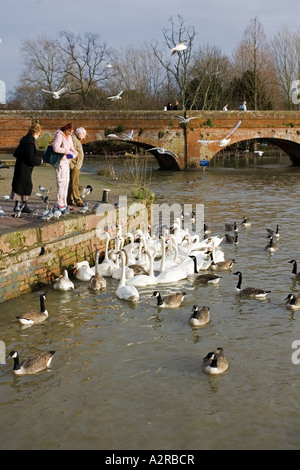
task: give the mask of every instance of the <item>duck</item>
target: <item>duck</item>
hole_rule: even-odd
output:
[[[210,322],[210,308],[206,306],[201,307],[200,309],[198,305],[194,305],[192,309],[192,313],[189,319],[189,322],[191,326],[201,326],[205,325]]]
[[[280,236],[279,231],[279,226],[277,223],[276,230],[268,229],[266,229],[267,233],[268,238],[269,237],[271,236],[277,238],[281,237]]]
[[[202,365],[202,369],[204,373],[211,375],[217,375],[226,372],[229,366],[228,361],[225,355],[223,348],[219,347],[214,351],[210,352],[203,358]]]
[[[159,291],[154,291],[152,295],[152,297],[157,297],[157,306],[163,308],[179,308],[186,294],[185,292],[176,292],[168,295],[162,298],[162,297]]]
[[[88,286],[90,289],[97,290],[101,290],[106,288],[106,281],[103,276],[99,273],[99,262],[100,252],[97,248],[96,252],[95,265],[95,274],[90,278]]]
[[[50,366],[52,360],[55,353],[55,351],[42,352],[23,360],[20,364],[19,360],[19,356],[18,352],[14,350],[15,351],[11,351],[7,357],[7,359],[12,358],[14,359],[14,365],[13,370],[16,375],[20,375],[33,374],[37,373]]]
[[[245,297],[260,299],[265,299],[268,293],[272,292],[269,290],[260,289],[260,288],[247,287],[243,289],[241,288],[242,280],[242,272],[238,271],[232,274],[240,276],[239,277],[238,283],[236,287],[236,289],[239,295]]]
[[[89,263],[86,259],[82,261],[77,263],[73,266],[73,272],[72,272],[76,279],[86,282],[90,281],[91,277],[94,276],[95,272],[95,267],[90,267]]]
[[[238,233],[234,234],[236,235],[231,236],[230,234],[226,233],[225,234],[225,243],[230,244],[238,244]]]
[[[125,263],[125,255],[124,251],[120,251],[117,255],[121,257],[122,265],[122,270],[120,279],[116,292],[116,296],[121,299],[134,302],[139,300],[139,293],[135,286],[127,286],[126,284],[125,269],[126,268]]]
[[[36,310],[32,310],[27,312],[22,315],[16,317],[22,325],[26,325],[30,326],[34,324],[38,324],[42,322],[48,318],[48,312],[46,308],[45,309],[45,304],[46,294],[44,293],[40,295],[40,311]]]
[[[242,226],[247,228],[250,227],[251,227],[251,222],[249,218],[245,217],[244,217],[241,223]]]
[[[272,235],[270,238],[269,236],[270,240],[269,242],[265,247],[265,251],[270,251],[268,252],[272,253],[278,250],[278,246],[274,243]]]
[[[297,272],[297,261],[293,259],[288,262],[293,264],[292,274],[292,278],[295,280],[300,281],[300,272]]]
[[[213,254],[214,253],[210,252],[211,263],[209,268],[212,270],[217,271],[221,270],[221,271],[229,269],[232,269],[235,259],[231,259],[233,258],[227,260],[216,262],[214,262],[213,255]]]
[[[65,268],[63,272],[63,273],[60,277],[56,279],[54,284],[53,287],[55,290],[64,291],[73,290],[74,288],[74,283],[69,279],[68,272]]]
[[[300,308],[300,294],[294,295],[296,294],[288,294],[288,295],[285,300],[286,302],[286,306],[288,309],[295,310],[299,310]]]

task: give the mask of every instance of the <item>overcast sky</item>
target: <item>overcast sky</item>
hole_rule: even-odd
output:
[[[70,31],[80,34],[87,32],[98,33],[101,41],[114,48],[125,48],[132,45],[139,46],[146,42],[156,41],[163,46],[163,29],[171,27],[169,20],[172,16],[176,24],[178,15],[182,16],[186,27],[193,26],[197,34],[195,45],[208,44],[216,46],[229,55],[242,39],[243,33],[252,18],[257,16],[268,38],[286,25],[292,32],[300,29],[300,0],[170,0],[5,0],[0,0],[0,79],[5,82],[7,92],[12,91],[20,77],[23,63],[20,54],[20,46],[25,39],[35,39],[42,34],[56,39],[60,31]]]

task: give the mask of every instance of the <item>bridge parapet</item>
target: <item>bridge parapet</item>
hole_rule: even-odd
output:
[[[188,111],[186,117],[193,117],[188,123],[182,123],[178,116],[183,116],[183,111],[86,111],[20,110],[0,111],[0,150],[16,147],[21,137],[25,134],[33,121],[39,121],[42,126],[43,131],[53,135],[57,129],[67,122],[72,122],[75,127],[85,126],[87,133],[86,143],[98,140],[107,140],[107,132],[120,128],[128,134],[133,128],[133,142],[145,148],[156,147],[170,150],[176,154],[177,158],[158,152],[152,152],[157,159],[161,168],[175,170],[181,169],[198,168],[200,159],[211,159],[223,148],[217,143],[199,144],[198,139],[211,140],[222,139],[234,128],[238,121],[242,121],[240,126],[231,136],[230,145],[237,142],[254,139],[264,139],[277,145],[288,154],[294,164],[300,165],[300,111]]]

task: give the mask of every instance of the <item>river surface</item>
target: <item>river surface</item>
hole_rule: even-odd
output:
[[[243,272],[243,284],[272,290],[265,301],[240,299],[235,292],[238,277],[224,271],[219,286],[198,286],[190,279],[158,287],[162,294],[182,290],[187,293],[180,309],[158,309],[155,298],[151,298],[154,287],[139,288],[140,300],[136,305],[117,299],[115,292],[119,281],[107,278],[107,290],[101,294],[90,291],[85,283],[75,280],[75,290],[70,292],[56,292],[50,286],[46,290],[49,318],[44,323],[23,329],[14,317],[39,304],[40,290],[1,304],[0,339],[5,342],[7,355],[11,350],[19,351],[21,359],[37,351],[56,350],[50,369],[35,375],[16,377],[12,371],[12,359],[0,366],[0,400],[1,432],[0,449],[81,449],[129,450],[281,449],[300,449],[300,364],[295,341],[300,340],[300,312],[291,313],[284,304],[288,293],[299,293],[300,284],[291,279],[292,265],[287,262],[294,258],[300,263],[299,224],[300,168],[292,167],[287,157],[252,159],[226,159],[200,172],[161,172],[154,162],[149,173],[151,188],[157,195],[159,203],[204,204],[205,220],[214,235],[224,236],[224,223],[241,222],[244,216],[251,218],[252,224],[247,230],[239,225],[239,242],[237,246],[220,244],[226,258],[235,258],[235,270]],[[217,347],[223,347],[229,362],[229,370],[220,376],[206,376],[201,369],[202,358]],[[194,304],[210,306],[211,323],[199,329],[190,327],[188,320]],[[280,232],[279,250],[271,255],[264,250],[267,243],[266,228],[275,229],[278,223]],[[94,172],[97,165],[89,159],[82,170]]]

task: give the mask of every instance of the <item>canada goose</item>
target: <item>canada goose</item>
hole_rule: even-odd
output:
[[[271,229],[266,229],[268,235],[267,235],[268,237],[272,236],[273,237],[278,238],[280,237],[279,230],[279,225],[277,225],[275,231]]]
[[[238,271],[232,274],[240,276],[236,288],[237,291],[240,296],[252,298],[263,299],[267,296],[267,294],[271,292],[270,290],[264,290],[259,288],[247,287],[243,289],[241,289],[242,279],[242,272]]]
[[[231,232],[229,231],[234,231],[236,234],[238,231],[238,227],[236,222],[233,223],[235,224],[230,224],[226,223],[225,226],[225,230]]]
[[[211,251],[210,254],[211,262],[210,269],[215,271],[222,270],[232,269],[233,265],[233,264],[235,261],[235,259],[230,259],[222,261],[215,263],[213,258],[213,254]]]
[[[194,264],[194,282],[209,283],[213,283],[215,284],[219,282],[220,278],[220,276],[212,274],[198,274],[199,270],[198,269],[196,256],[192,255],[187,255],[193,260]],[[211,262],[211,261],[205,263],[205,259],[202,263],[201,261],[201,267],[203,267],[206,269],[210,266]]]
[[[189,322],[191,326],[202,326],[206,324],[210,321],[210,308],[205,306],[201,307],[200,309],[198,305],[194,305],[192,310],[192,314],[189,319]]]
[[[293,263],[292,276],[293,279],[298,280],[300,281],[300,272],[297,272],[297,261],[293,259],[294,260],[290,260],[289,263]]]
[[[203,358],[202,367],[203,372],[207,373],[205,374],[215,375],[223,373],[228,370],[228,362],[223,350],[223,348],[218,348],[214,351],[208,353],[207,356]]]
[[[68,272],[65,268],[63,272],[63,273],[60,277],[56,279],[54,284],[53,287],[55,290],[66,291],[74,289],[74,283],[69,279],[68,274]]]
[[[39,372],[47,367],[49,367],[53,357],[56,351],[51,351],[37,354],[24,360],[20,364],[19,360],[19,356],[17,351],[11,351],[7,357],[8,358],[14,358],[14,365],[13,369],[15,374],[19,375],[32,374]]]
[[[117,256],[121,256],[122,264],[122,270],[120,279],[118,287],[116,291],[116,295],[121,299],[129,301],[137,301],[139,298],[139,293],[135,286],[127,286],[126,284],[125,271],[126,266],[125,265],[125,254],[123,251],[119,251]]]
[[[248,219],[250,218],[244,217],[241,223],[242,226],[247,228],[251,226],[251,221]]]
[[[237,233],[233,236],[229,235],[231,234],[225,233],[225,243],[230,244],[238,244],[238,233]]]
[[[89,281],[88,287],[91,289],[96,290],[101,290],[106,288],[106,281],[103,276],[99,273],[99,263],[100,251],[96,249],[95,268],[95,274],[93,275]]]
[[[157,306],[163,308],[163,307],[170,308],[176,308],[180,306],[183,300],[186,293],[182,292],[178,292],[171,294],[168,295],[162,298],[160,292],[158,291],[154,291],[152,295],[152,297],[157,297]]]
[[[40,298],[40,311],[36,310],[33,310],[29,311],[22,315],[16,317],[22,325],[30,325],[37,324],[42,322],[48,318],[48,312],[46,308],[45,307],[45,303],[46,295],[41,293]]]
[[[300,294],[297,295],[293,294],[289,294],[286,298],[286,307],[292,310],[299,310],[300,308]]]
[[[278,250],[278,246],[274,243],[272,235],[270,238],[269,236],[270,240],[269,242],[265,247],[265,251],[270,251],[268,252],[272,253]]]
[[[211,233],[211,229],[208,227],[206,223],[204,223],[204,228],[203,226],[204,234],[206,235]]]

